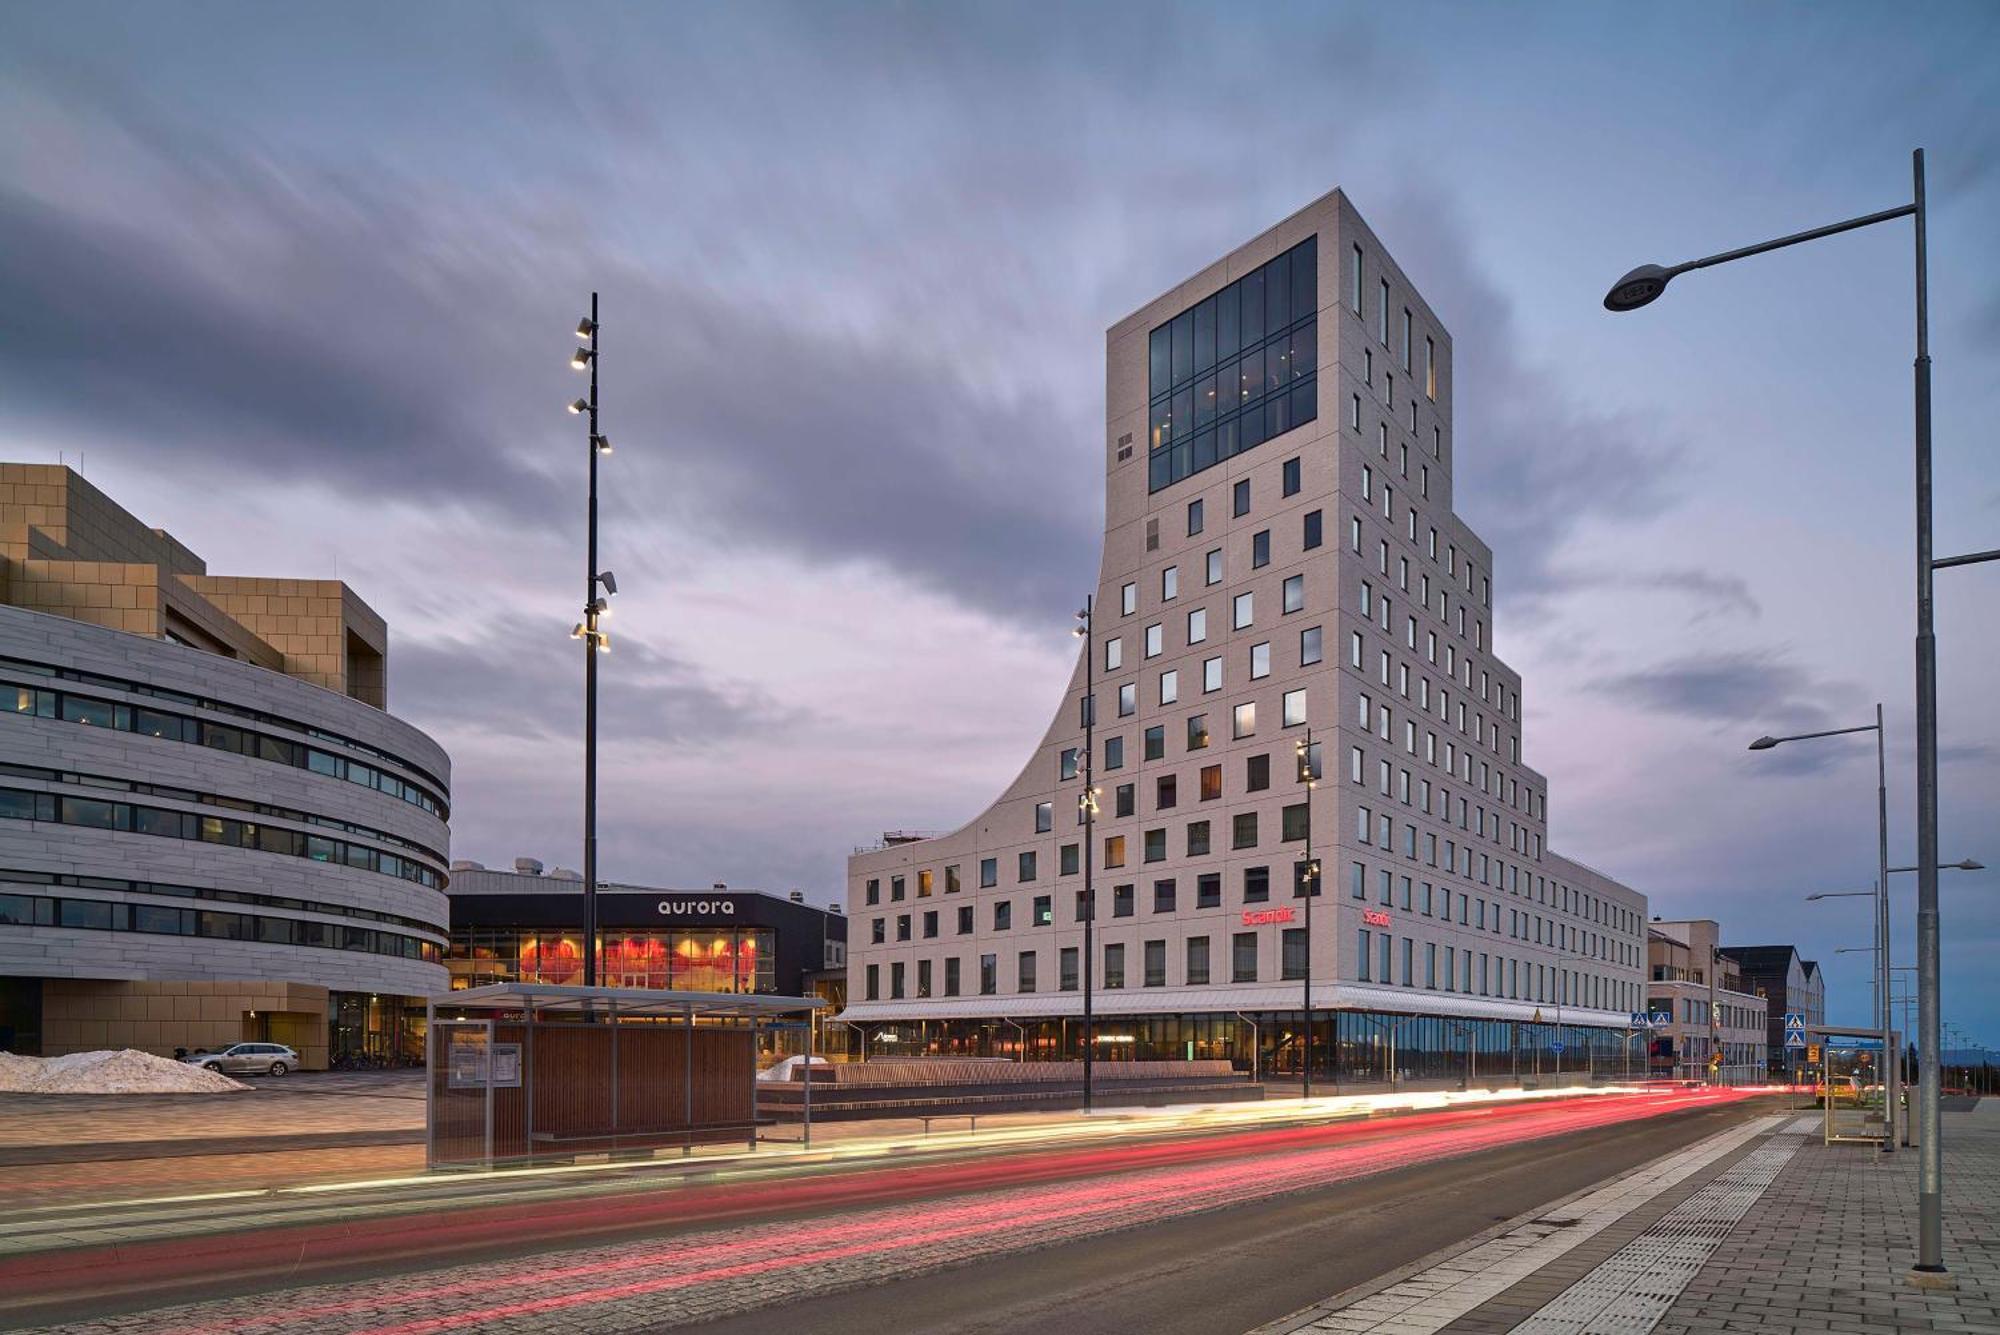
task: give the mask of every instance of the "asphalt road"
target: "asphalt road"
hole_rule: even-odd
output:
[[[934,1159],[684,1189],[532,1200],[488,1209],[386,1214],[368,1205],[350,1219],[303,1228],[246,1215],[196,1257],[155,1241],[16,1261],[12,1302],[0,1295],[0,1327],[84,1320],[94,1332],[253,1330],[270,1335],[414,1335],[445,1330],[567,1331],[842,1332],[1242,1332],[1762,1112],[1770,1101],[1672,1095],[1470,1108],[1367,1121],[1264,1127]],[[85,1286],[46,1287],[36,1269],[65,1259]]]
[[[1057,1248],[1023,1252],[871,1287],[763,1309],[693,1327],[702,1335],[765,1335],[792,1331],[828,1335],[976,1335],[983,1332],[1056,1332],[1071,1335],[1240,1335],[1501,1222],[1664,1155],[1777,1105],[1761,1100],[1647,1119],[1389,1171],[1338,1184],[1145,1227],[1067,1241]]]

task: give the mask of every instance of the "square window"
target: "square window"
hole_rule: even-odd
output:
[[[1237,705],[1233,712],[1233,737],[1237,739],[1246,738],[1255,735],[1255,724],[1256,710],[1254,701]]]
[[[1258,838],[1257,823],[1257,812],[1239,812],[1232,817],[1232,847],[1237,850],[1252,848],[1256,846]]]
[[[1149,864],[1167,860],[1167,829],[1161,828],[1143,832],[1142,857],[1144,862]]]

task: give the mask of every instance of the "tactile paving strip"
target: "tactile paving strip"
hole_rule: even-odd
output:
[[[1700,1189],[1541,1310],[1515,1328],[1515,1335],[1647,1335],[1697,1273],[1797,1152],[1816,1125],[1814,1117],[1800,1118]]]

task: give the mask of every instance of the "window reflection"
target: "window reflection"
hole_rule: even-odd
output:
[[[732,993],[747,992],[776,993],[775,933],[771,930],[726,928],[642,929],[603,932],[599,942],[599,981],[604,986]],[[446,960],[455,990],[497,982],[515,981],[561,985],[581,984],[584,975],[582,933],[521,928],[454,927]]]

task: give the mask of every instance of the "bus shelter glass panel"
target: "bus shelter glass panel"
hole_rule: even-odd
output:
[[[1825,1141],[1882,1141],[1888,1135],[1888,1098],[1881,1040],[1844,1036],[1830,1037],[1823,1047],[1820,1089],[1825,1111]]]
[[[428,1155],[431,1167],[483,1167],[491,1164],[493,1149],[493,1096],[496,1048],[493,1023],[485,1020],[439,1020],[429,1030],[431,1048],[427,1074],[430,1103]]]

